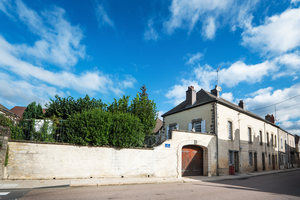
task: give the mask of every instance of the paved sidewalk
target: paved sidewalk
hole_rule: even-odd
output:
[[[24,189],[52,187],[93,187],[97,186],[120,185],[127,185],[146,184],[169,183],[176,183],[199,182],[218,181],[225,180],[244,179],[252,177],[285,172],[300,170],[300,168],[291,168],[293,169],[279,170],[243,174],[207,177],[205,176],[195,176],[179,178],[118,178],[102,178],[80,179],[72,179],[50,180],[0,180],[0,190],[7,189]]]

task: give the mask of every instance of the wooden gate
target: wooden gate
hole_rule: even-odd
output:
[[[200,147],[191,145],[187,145],[182,148],[182,176],[196,176],[203,175],[203,149]]]

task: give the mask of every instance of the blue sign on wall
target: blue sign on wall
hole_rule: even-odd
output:
[[[166,149],[167,148],[170,148],[170,144],[165,144]]]

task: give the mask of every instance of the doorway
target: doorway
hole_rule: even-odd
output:
[[[263,170],[265,170],[265,155],[266,154],[262,153],[262,162]]]
[[[234,152],[234,166],[235,172],[239,172],[239,155],[238,157],[239,153],[240,152]]]
[[[275,169],[275,155],[272,155],[272,167],[274,171]]]
[[[182,176],[198,176],[203,175],[203,150],[201,147],[192,145],[187,145],[182,148]]]
[[[254,152],[254,171],[257,171],[257,154],[258,153]]]

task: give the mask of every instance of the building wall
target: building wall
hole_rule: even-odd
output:
[[[254,118],[222,105],[218,104],[217,109],[218,116],[217,119],[218,127],[219,149],[219,160],[220,174],[228,174],[230,170],[226,170],[229,168],[229,151],[233,151],[238,152],[239,158],[239,173],[246,173],[255,171],[254,162],[254,152],[257,156],[257,171],[263,171],[262,153],[266,154],[265,155],[265,170],[272,170],[272,154],[276,162],[277,159],[277,164],[275,163],[275,169],[279,169],[278,162],[278,136],[276,127],[262,121]],[[232,139],[229,139],[228,126],[228,121],[232,122],[233,135]],[[251,142],[248,141],[248,128],[252,129],[251,130]],[[273,134],[274,141],[276,135],[276,148],[275,145],[275,140],[272,147],[271,143],[271,135]],[[252,152],[252,165],[250,165],[249,160],[249,152]],[[266,133],[269,132],[269,147],[267,144]],[[262,143],[261,145],[260,130],[262,133]],[[271,159],[271,165],[269,165],[269,154]]]
[[[202,118],[202,120],[206,120],[206,133],[211,132],[213,131],[213,127],[214,125],[212,120],[213,112],[213,104],[204,104],[206,105],[196,107],[180,112],[164,117],[164,129],[166,130],[169,125],[173,123],[175,123],[179,124],[179,130],[188,130],[188,123],[189,123],[194,119],[199,118],[197,119]]]
[[[8,179],[46,179],[103,177],[146,177],[150,176],[157,177],[181,177],[181,157],[182,147],[186,145],[198,145],[204,149],[205,164],[204,175],[208,176],[212,175],[216,175],[215,145],[215,136],[207,134],[173,131],[172,135],[172,139],[166,141],[161,145],[151,149],[134,148],[122,149],[107,147],[75,146],[77,145],[29,143],[9,141],[9,159],[8,164],[4,171],[6,172],[4,177]]]
[[[286,148],[287,146],[285,145],[285,141],[288,142],[288,133],[280,129],[278,129],[279,137],[279,144],[278,148],[279,147],[278,151],[279,157],[279,168],[282,169],[288,168],[288,149]],[[282,145],[281,142],[281,138],[282,140]]]

